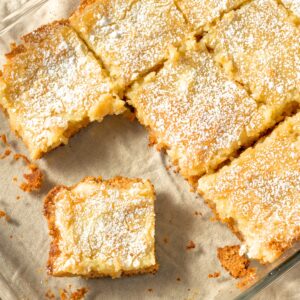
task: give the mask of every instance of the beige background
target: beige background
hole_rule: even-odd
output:
[[[72,138],[69,144],[50,153],[38,162],[46,177],[45,183],[40,193],[24,194],[11,179],[17,175],[20,183],[21,176],[25,169],[20,162],[14,162],[11,157],[0,162],[0,209],[4,209],[12,217],[10,224],[0,219],[0,297],[4,299],[43,299],[48,288],[55,292],[71,283],[73,287],[90,286],[89,299],[231,299],[240,292],[235,287],[235,281],[222,270],[216,257],[216,247],[233,244],[239,242],[225,226],[210,221],[211,213],[200,198],[190,192],[188,184],[177,175],[165,168],[168,164],[165,157],[148,146],[146,130],[136,122],[132,123],[122,117],[108,117],[100,124],[93,124]],[[49,242],[46,223],[42,215],[42,200],[50,188],[58,184],[74,184],[86,175],[109,177],[120,175],[132,177],[142,177],[151,179],[157,189],[157,202],[156,206],[157,220],[157,253],[161,268],[156,276],[140,276],[115,280],[108,279],[86,280],[75,278],[49,278],[46,274],[45,266],[48,254]],[[73,10],[76,0],[49,0],[48,4],[19,23],[10,31],[0,37],[0,53],[7,51],[7,45],[21,34],[30,31],[39,25],[51,20],[59,18]],[[261,293],[254,299],[300,299],[300,265]],[[6,133],[13,146],[14,151],[28,154],[23,145],[10,131],[4,115],[0,112],[0,134]],[[0,19],[26,0],[0,0]],[[207,274],[221,270],[222,276],[217,279],[208,279]],[[185,248],[189,240],[196,242],[196,249],[188,251]],[[195,216],[194,211],[200,211],[204,216]],[[166,237],[169,243],[163,242]],[[17,201],[16,196],[22,197]],[[148,288],[154,289],[149,293]]]

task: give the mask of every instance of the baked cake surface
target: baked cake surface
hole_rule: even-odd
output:
[[[154,239],[155,227],[155,215],[154,208],[155,194],[153,185],[147,180],[116,177],[109,180],[104,180],[97,178],[87,177],[71,188],[61,186],[54,188],[45,199],[44,212],[48,222],[50,234],[53,238],[48,262],[49,273],[54,276],[69,276],[80,275],[86,277],[96,277],[109,276],[116,278],[124,274],[129,275],[156,271],[158,267],[155,257],[155,243]]]
[[[177,9],[172,0],[140,0],[136,1],[124,0],[116,0],[112,1],[102,0],[93,0],[91,1],[84,1],[81,5],[70,18],[72,26],[77,30],[90,47],[102,60],[105,66],[113,77],[120,79],[123,84],[127,85],[162,62],[169,46],[177,44],[188,34],[188,27],[183,16]]]
[[[258,136],[265,129],[273,125],[272,112],[268,107],[259,106],[253,98],[249,97],[245,89],[230,79],[214,62],[212,55],[205,50],[200,44],[190,44],[189,48],[179,52],[173,51],[170,58],[159,72],[149,74],[144,80],[134,84],[127,94],[130,103],[135,107],[137,117],[141,123],[149,128],[151,139],[161,148],[166,149],[174,164],[178,166],[183,176],[192,181],[194,176],[199,178],[203,173],[213,171],[220,163],[229,158],[241,145],[245,145]]]
[[[234,160],[229,166],[225,166],[215,174],[204,176],[199,180],[198,189],[205,199],[214,209],[221,221],[229,223],[242,239],[247,253],[250,258],[257,259],[264,263],[273,261],[281,255],[283,251],[291,246],[293,242],[300,239],[300,135],[300,113],[287,119],[280,125],[264,140],[260,142],[253,148],[248,148],[239,158]]]
[[[290,9],[291,12],[296,16],[300,18],[300,1],[298,0],[281,0],[281,1],[286,8]]]
[[[81,41],[74,30],[69,26],[67,21],[59,21],[44,26],[22,38],[23,43],[18,46],[14,45],[11,52],[6,55],[7,60],[0,78],[0,103],[8,115],[11,127],[23,140],[28,147],[32,158],[38,158],[43,154],[63,143],[67,143],[69,136],[90,122],[96,120],[101,121],[106,114],[118,114],[124,111],[124,102],[117,97],[118,87],[112,83],[106,73],[99,64],[93,55]]]
[[[300,31],[292,21],[286,9],[273,0],[254,0],[235,11],[232,11],[225,15],[209,33],[205,39],[210,47],[214,49],[215,55],[215,59],[223,65],[225,69],[237,79],[248,87],[254,98],[261,102],[276,105],[278,109],[279,114],[284,110],[289,103],[296,102],[300,103]]]
[[[192,26],[196,32],[201,32],[205,26],[211,23],[221,16],[222,13],[229,11],[237,7],[247,0],[176,0],[177,3],[180,9],[186,17],[186,18]]]

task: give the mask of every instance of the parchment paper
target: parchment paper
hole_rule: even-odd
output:
[[[9,299],[44,299],[48,289],[57,294],[59,288],[67,288],[70,283],[73,290],[83,286],[89,288],[88,299],[230,299],[241,293],[235,286],[236,282],[222,269],[216,257],[217,247],[239,243],[238,241],[224,225],[210,221],[212,214],[203,202],[201,198],[190,192],[189,185],[178,175],[165,168],[168,164],[165,156],[148,147],[148,140],[146,130],[136,122],[132,122],[121,116],[108,117],[101,123],[94,123],[82,130],[70,140],[69,144],[53,151],[37,162],[47,178],[40,192],[29,194],[24,193],[18,188],[22,175],[26,170],[22,162],[15,162],[11,156],[0,162],[0,209],[5,210],[11,218],[10,222],[0,219],[0,297],[4,300]],[[47,276],[45,267],[49,248],[48,226],[42,214],[43,198],[52,187],[59,184],[72,185],[86,176],[101,176],[108,178],[117,175],[148,178],[153,182],[157,192],[156,213],[156,234],[157,254],[160,269],[156,275],[147,275],[113,280],[108,278],[88,280],[77,278],[51,278]],[[0,55],[7,51],[8,41],[14,41],[19,35],[30,31],[36,27],[51,20],[60,18],[72,11],[77,1],[64,1],[52,0],[25,21],[17,24],[14,29],[0,38]],[[289,273],[279,284],[275,284],[263,292],[257,299],[300,299],[299,266]],[[28,154],[22,142],[10,132],[6,118],[0,112],[0,134],[6,134],[15,151]],[[8,9],[14,9],[25,0],[0,0],[0,16],[8,15]],[[208,274],[221,270],[221,278],[208,279]],[[187,251],[186,246],[191,239],[197,247]],[[14,175],[19,177],[18,183],[13,182]],[[202,216],[194,214],[201,211]]]

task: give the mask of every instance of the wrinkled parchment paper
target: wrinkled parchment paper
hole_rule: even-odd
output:
[[[0,209],[5,210],[11,218],[10,222],[0,219],[0,298],[4,300],[9,299],[45,299],[45,294],[49,289],[57,295],[59,288],[67,288],[70,283],[73,290],[79,287],[89,287],[88,299],[230,299],[241,293],[235,286],[236,282],[221,267],[216,257],[216,248],[239,242],[224,225],[210,221],[211,212],[204,204],[201,198],[190,192],[188,184],[178,175],[167,169],[168,163],[166,157],[149,147],[146,130],[136,122],[131,122],[121,116],[108,117],[101,123],[95,123],[82,130],[70,140],[69,144],[53,151],[37,162],[45,175],[45,182],[40,192],[28,194],[21,191],[18,186],[26,169],[21,161],[15,162],[11,156],[0,162]],[[43,198],[52,187],[59,184],[72,185],[86,176],[101,176],[108,178],[117,175],[148,178],[153,182],[157,192],[156,213],[156,232],[157,254],[160,270],[155,276],[147,275],[113,280],[108,278],[88,280],[77,278],[51,278],[47,276],[45,267],[49,248],[48,226],[42,214]],[[67,1],[49,0],[44,6],[20,22],[11,30],[0,37],[0,55],[9,49],[7,45],[25,33],[48,21],[58,19],[69,14],[78,2],[73,0]],[[263,292],[255,299],[300,299],[300,265]],[[0,112],[0,134],[6,134],[15,152],[28,154],[22,142],[10,132],[6,118]],[[0,17],[2,18],[28,0],[0,0]],[[221,277],[214,279],[208,279],[208,274],[221,271]],[[196,245],[195,249],[187,250],[186,246],[191,239]],[[18,182],[13,182],[13,176],[18,176]],[[194,214],[201,211],[202,216]]]

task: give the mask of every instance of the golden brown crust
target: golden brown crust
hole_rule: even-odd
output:
[[[12,44],[11,45],[11,50],[10,52],[5,54],[5,56],[7,59],[11,59],[21,53],[22,53],[26,52],[26,48],[23,44],[17,45],[14,43]]]
[[[67,190],[70,191],[74,189],[79,185],[85,182],[91,182],[99,183],[104,182],[108,184],[113,187],[116,187],[120,189],[125,189],[129,187],[132,183],[136,183],[143,182],[143,179],[137,178],[127,178],[119,176],[106,180],[104,180],[100,177],[86,176],[79,182],[74,185],[68,187],[63,185],[57,186],[50,190],[44,200],[44,210],[43,212],[48,222],[49,235],[53,238],[50,247],[49,256],[47,264],[48,274],[50,275],[59,277],[64,276],[74,276],[74,274],[69,273],[65,273],[59,276],[53,274],[53,266],[55,261],[60,254],[61,253],[59,249],[60,233],[58,229],[55,224],[56,195],[63,190]],[[158,269],[160,265],[157,264],[148,268],[139,270],[131,271],[124,271],[121,276],[130,276],[135,274],[150,273],[155,273]],[[109,277],[102,274],[95,273],[91,273],[87,276],[82,276],[88,278],[105,277]],[[155,195],[154,185],[148,180],[146,181],[150,184],[154,195]]]
[[[96,2],[96,0],[81,0],[79,5],[77,9],[81,12],[83,10],[88,6]]]
[[[64,19],[60,19],[62,20],[57,20],[53,22],[42,26],[32,32],[29,33],[21,37],[21,40],[25,42],[23,43],[36,43],[40,42],[46,38],[44,37],[48,37],[51,32],[56,29],[60,27],[69,26],[69,21]]]
[[[120,277],[128,277],[136,275],[149,274],[154,274],[158,271],[159,267],[159,264],[156,264],[156,265],[146,268],[129,271],[122,271]],[[109,278],[112,276],[99,273],[95,272],[91,272],[87,275],[80,275],[81,277],[86,278]],[[60,273],[60,275],[52,274],[53,273],[49,274],[55,277],[66,277],[64,276],[70,277],[74,277],[78,275],[72,273],[64,272],[65,273]]]
[[[48,227],[50,236],[52,237],[52,241],[50,247],[49,256],[47,264],[48,273],[51,275],[53,274],[53,265],[56,259],[59,255],[60,254],[59,245],[60,235],[59,231],[56,227],[55,222],[55,200],[56,196],[60,191],[64,189],[68,189],[67,187],[63,186],[57,186],[52,189],[47,195],[44,201],[44,215],[46,218],[48,222]]]
[[[36,43],[40,42],[45,39],[46,36],[52,31],[59,27],[64,26],[68,26],[70,21],[66,20],[62,19],[63,20],[58,20],[48,24],[44,25],[29,33],[21,37],[21,39],[25,44],[28,43]],[[12,59],[16,56],[21,53],[23,53],[27,51],[26,45],[22,44],[18,45],[16,43],[12,43],[11,46],[11,50],[10,52],[5,54],[6,59]]]
[[[94,0],[81,0],[79,5],[71,15],[70,18],[72,18],[74,16],[79,15],[89,6],[95,3],[96,1],[100,3],[100,1]],[[109,5],[110,4],[110,0],[102,0],[101,3],[104,7]]]
[[[248,268],[249,268],[250,262],[245,256],[241,256],[239,253],[240,249],[240,245],[235,245],[233,246],[226,246],[222,248],[218,248],[217,251],[217,255],[220,262],[223,267],[229,272],[232,277],[237,278],[241,278],[246,277]]]

